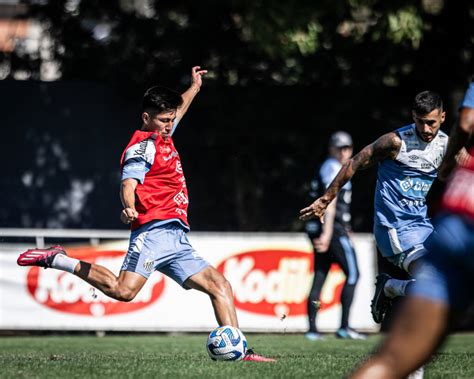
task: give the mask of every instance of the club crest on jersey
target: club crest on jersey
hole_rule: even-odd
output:
[[[143,264],[143,267],[146,272],[152,272],[154,265],[154,261],[151,259],[146,259]]]

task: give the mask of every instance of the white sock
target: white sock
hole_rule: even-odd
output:
[[[404,296],[406,295],[405,291],[407,286],[410,282],[414,281],[413,279],[409,280],[408,280],[389,279],[385,284],[384,289],[384,293],[387,297],[392,298],[394,298],[398,296]]]
[[[74,258],[69,257],[63,254],[57,254],[54,258],[52,263],[51,266],[52,268],[68,272],[73,273],[76,266],[79,262],[79,260]]]
[[[424,367],[422,366],[410,374],[408,375],[407,379],[422,379],[424,376]]]

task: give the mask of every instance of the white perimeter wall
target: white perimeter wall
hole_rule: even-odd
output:
[[[35,330],[105,330],[140,331],[208,331],[215,327],[216,323],[208,296],[194,290],[186,291],[159,272],[155,272],[135,300],[130,303],[121,303],[110,299],[75,276],[55,270],[16,266],[17,255],[33,245],[0,244],[0,329]],[[226,276],[233,286],[240,325],[244,331],[303,332],[307,330],[306,301],[312,279],[312,252],[306,236],[300,233],[208,233],[190,232],[189,237],[195,249]],[[379,328],[374,324],[370,315],[370,302],[374,289],[376,253],[372,236],[368,234],[356,234],[353,239],[356,249],[360,272],[360,277],[351,311],[350,325],[358,330],[375,331]],[[127,239],[110,242],[105,242],[93,247],[86,245],[65,245],[70,255],[101,264],[118,274],[128,243]],[[333,266],[323,289],[322,308],[318,315],[318,326],[321,331],[333,331],[339,327],[341,309],[338,296],[345,276],[339,268]]]

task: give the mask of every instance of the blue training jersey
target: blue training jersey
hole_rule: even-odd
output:
[[[427,216],[426,196],[437,174],[437,170],[446,152],[448,137],[441,130],[431,142],[426,142],[417,136],[415,124],[411,124],[396,130],[402,142],[399,153],[395,159],[387,159],[379,163],[375,197],[375,223],[391,228],[399,228],[411,224],[416,225],[429,223]]]

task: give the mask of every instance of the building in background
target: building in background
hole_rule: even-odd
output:
[[[44,81],[49,81],[56,80],[60,77],[59,64],[54,58],[51,47],[52,43],[50,37],[46,34],[40,22],[28,16],[28,5],[25,4],[18,0],[0,0],[0,80],[10,76],[16,80],[38,79]],[[31,66],[40,64],[39,70],[33,70]],[[31,77],[35,71],[37,72],[37,77]]]

